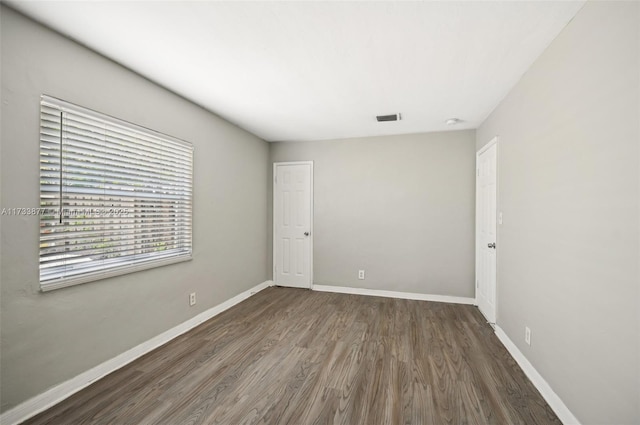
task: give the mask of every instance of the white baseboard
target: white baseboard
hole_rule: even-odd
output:
[[[435,295],[416,293],[401,292],[382,290],[360,288],[336,286],[318,285],[313,285],[312,290],[324,292],[329,292],[362,295],[415,300],[442,302],[447,303],[464,304],[475,305],[475,298],[463,297],[439,295]]]
[[[0,425],[14,425],[22,422],[51,407],[67,398],[105,376],[123,367],[138,358],[228,309],[264,289],[273,285],[273,281],[266,281],[218,305],[213,307],[145,342],[109,360],[24,402],[0,415]]]
[[[581,424],[578,420],[545,380],[506,334],[501,327],[496,325],[495,330],[496,335],[519,365],[523,370],[526,375],[532,382],[555,413],[563,424],[568,425],[577,425]]]

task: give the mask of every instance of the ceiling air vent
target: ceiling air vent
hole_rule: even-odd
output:
[[[375,116],[378,122],[395,121],[401,120],[401,115],[399,112],[398,114],[384,115]]]

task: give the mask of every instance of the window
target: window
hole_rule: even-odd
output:
[[[193,148],[186,142],[44,95],[41,100],[40,129],[40,244],[39,253],[40,283],[42,291],[49,290],[190,259],[192,254],[192,214]]]

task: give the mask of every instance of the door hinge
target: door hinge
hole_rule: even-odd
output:
[[[478,167],[477,172],[477,177],[481,176],[480,175],[480,171]]]
[[[476,288],[479,288],[479,280],[476,280]]]

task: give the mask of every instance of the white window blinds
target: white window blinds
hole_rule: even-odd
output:
[[[48,290],[189,259],[192,252],[192,213],[193,147],[188,143],[51,97],[43,96],[41,101],[40,130],[40,237],[39,261],[41,290]]]

